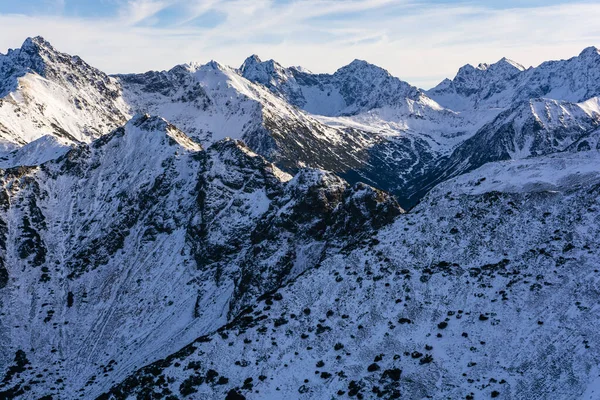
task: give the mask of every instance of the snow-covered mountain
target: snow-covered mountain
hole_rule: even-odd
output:
[[[258,56],[254,55],[245,60],[239,71],[247,79],[263,86],[279,97],[311,114],[321,122],[329,126],[345,130],[353,136],[364,131],[371,139],[364,146],[362,161],[347,170],[335,170],[350,181],[365,181],[394,193],[402,204],[409,207],[415,204],[411,199],[414,195],[411,183],[415,178],[421,176],[431,162],[451,153],[456,146],[474,134],[484,124],[487,111],[463,115],[442,107],[429,97],[421,90],[393,76],[386,70],[361,60],[356,60],[332,74],[315,74],[295,67],[285,68],[273,60],[262,62]]]
[[[296,69],[285,69],[273,61],[263,63],[256,56],[248,58],[239,71],[213,62],[204,65],[196,64],[179,65],[168,71],[117,76],[123,88],[123,97],[134,111],[164,116],[205,146],[225,137],[241,138],[251,149],[292,173],[305,166],[326,169],[337,173],[354,183],[361,181],[394,192],[403,204],[406,196],[403,191],[405,184],[423,169],[428,161],[447,153],[466,134],[464,121],[456,113],[443,109],[421,94],[419,90],[393,77],[384,70],[364,62],[356,62],[336,72],[334,81],[328,75],[319,75],[324,81],[331,80],[329,90],[338,90],[356,99],[350,107],[367,111],[348,117],[333,117],[311,114],[309,109],[298,108],[285,93],[291,87],[283,82],[293,73],[311,75]],[[392,86],[359,106],[369,89],[358,84],[362,81],[370,81],[377,78],[381,87]],[[407,128],[405,116],[413,122]],[[405,97],[415,95],[418,101]]]
[[[121,97],[120,87],[115,79],[90,66],[80,58],[59,52],[41,37],[27,38],[20,49],[9,50],[7,54],[0,56],[0,146],[5,151],[14,150],[46,135],[50,135],[73,144],[80,142],[88,142],[105,134],[122,124],[130,117],[127,105]]]
[[[484,63],[480,64],[476,67],[468,64],[460,68],[456,76],[453,80],[446,79],[426,93],[439,103],[448,108],[459,111],[464,111],[469,109],[486,107],[491,108],[501,108],[507,105],[506,92],[510,90],[525,69],[523,66],[511,60],[504,58],[492,65]]]
[[[458,111],[473,109],[505,109],[518,102],[540,97],[579,103],[600,95],[600,50],[594,46],[585,49],[577,56],[567,60],[553,61],[544,62],[538,67],[526,69],[521,65],[508,59],[503,59],[493,65],[481,64],[476,68],[470,65],[463,66],[453,80],[445,80],[426,94],[445,107]]]
[[[434,152],[451,149],[456,142],[456,137],[463,137],[473,130],[477,123],[460,117],[457,113],[443,108],[429,97],[421,90],[393,76],[384,69],[361,60],[355,60],[350,64],[339,69],[333,74],[315,74],[293,67],[285,68],[273,60],[263,62],[254,54],[244,62],[239,71],[246,78],[265,87],[294,105],[316,116],[328,125],[351,127],[369,132],[383,138],[407,136],[426,140]]]
[[[508,160],[515,160],[565,151],[580,143],[580,149],[591,149],[588,138],[600,124],[600,110],[597,106],[597,97],[588,102],[579,104],[547,99],[534,99],[520,103],[502,112],[492,121],[481,128],[476,134],[459,145],[450,156],[442,158],[431,164],[429,170],[414,181],[415,201],[436,185],[448,179],[472,170],[490,162]],[[597,143],[592,139],[593,144]]]
[[[494,64],[465,65],[453,80],[446,80],[432,90],[424,92],[392,76],[386,70],[358,60],[330,75],[305,72],[294,67],[285,68],[273,60],[263,62],[256,56],[249,57],[240,68],[241,74],[316,116],[323,123],[340,128],[349,127],[369,133],[377,139],[365,148],[369,161],[348,171],[336,171],[350,180],[363,180],[394,193],[404,207],[412,207],[429,190],[438,183],[491,161],[520,158],[563,150],[598,124],[600,112],[597,99],[600,89],[597,84],[600,67],[600,53],[593,46],[570,60],[547,62],[536,68],[525,69],[522,65],[505,58]]]
[[[282,98],[240,76],[236,70],[212,61],[205,65],[195,64],[179,65],[168,71],[152,72],[136,75],[122,75],[117,76],[123,88],[123,96],[134,111],[164,116],[202,144],[206,146],[227,137],[241,139],[256,152],[266,157],[293,172],[306,165],[338,172],[354,168],[362,163],[361,152],[375,140],[357,129],[350,135],[343,129],[325,125],[312,116],[289,104]]]
[[[167,71],[110,76],[36,38],[0,57],[0,128],[3,150],[0,156],[0,398],[213,399],[433,398],[566,399],[600,399],[600,325],[597,311],[600,209],[600,52],[591,47],[569,60],[548,62],[529,70],[510,60],[461,68],[457,76],[425,92],[364,61],[355,61],[332,74],[318,74],[250,56],[239,69],[216,63],[178,65]]]

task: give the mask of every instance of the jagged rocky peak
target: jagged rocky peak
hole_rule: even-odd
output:
[[[189,137],[175,126],[165,119],[159,116],[152,116],[149,114],[137,114],[127,122],[125,126],[116,130],[116,132],[122,132],[126,135],[133,136],[138,145],[142,145],[144,149],[137,150],[159,151],[163,150],[158,147],[162,147],[166,144],[172,145],[178,145],[185,149],[193,152],[202,150],[202,146]],[[107,135],[106,140],[110,140],[111,135]],[[102,143],[101,140],[93,144]],[[129,143],[129,145],[137,145],[134,143]],[[157,147],[153,150],[152,145]]]
[[[27,38],[19,49],[9,49],[6,55],[12,62],[24,68],[28,68],[44,77],[46,68],[45,63],[59,53],[52,47],[52,45],[41,36],[38,36],[33,38]]]
[[[246,59],[240,68],[241,75],[251,81],[256,82],[271,88],[275,88],[284,84],[287,80],[294,79],[294,70],[283,67],[282,65],[272,59],[263,61],[256,55],[252,55]]]
[[[582,102],[600,94],[600,51],[594,46],[585,49],[578,55],[567,60],[547,61],[536,67],[525,68],[521,65],[511,60],[504,58],[492,65],[481,64],[477,67],[467,65],[461,68],[453,80],[445,80],[435,87],[427,92],[434,100],[446,107],[459,111],[471,109],[505,109],[518,102],[525,101],[532,98],[543,97],[572,102]]]
[[[360,59],[354,59],[351,63],[338,69],[335,73],[341,75],[350,73],[352,74],[368,72],[387,76],[391,77],[388,71],[383,68],[376,65]]]
[[[506,58],[503,58],[494,64],[481,63],[476,67],[468,64],[460,68],[454,80],[455,84],[466,84],[470,82],[479,86],[493,80],[508,79],[521,72],[525,71],[525,67],[513,61]]]
[[[516,62],[505,57],[504,57],[497,62],[492,64],[480,63],[476,68],[468,64],[464,66],[459,69],[459,75],[461,72],[466,73],[471,72],[477,70],[484,71],[501,72],[505,72],[514,73],[519,71],[523,71],[527,68]]]
[[[232,176],[231,169],[245,168],[249,166],[258,170],[269,171],[269,174],[275,177],[282,182],[286,182],[290,180],[291,176],[280,170],[271,163],[248,147],[243,141],[237,139],[225,138],[214,143],[207,148],[208,152],[214,154],[218,154],[218,158],[226,167],[222,169],[217,169],[218,173],[224,176]],[[242,186],[242,181],[238,183]]]
[[[259,64],[263,62],[262,61],[258,55],[254,54],[246,58],[242,65],[241,64],[240,70],[242,73],[247,70],[254,67]]]
[[[566,60],[548,61],[535,68],[527,70],[523,80],[516,89],[516,98],[520,99],[536,97],[543,97],[579,103],[600,95],[600,53],[596,47],[587,47],[579,55]]]
[[[596,58],[600,57],[600,49],[594,46],[592,46],[585,48],[579,55],[579,57],[584,58],[592,57]]]
[[[147,132],[155,132],[166,133],[170,131],[174,131],[178,129],[167,121],[167,120],[159,116],[152,116],[146,113],[147,114],[136,114],[129,120],[125,126],[126,131],[130,127],[137,127],[140,131]]]
[[[416,100],[422,98],[423,94],[419,89],[398,78],[393,76],[385,69],[365,61],[357,59],[336,71],[332,76],[333,84],[344,100],[346,108],[339,113],[343,115],[354,115],[377,108],[386,107],[399,107],[405,104],[407,99]]]
[[[257,56],[251,56],[244,62],[239,71],[248,80],[262,84],[276,94],[284,98],[290,103],[314,114],[331,116],[348,115],[353,115],[376,108],[386,106],[395,107],[404,103],[407,98],[418,100],[424,94],[416,88],[390,74],[387,70],[365,61],[356,59],[349,64],[340,68],[332,74],[314,74],[302,68],[294,67],[286,68],[273,60],[263,61]]]
[[[43,77],[54,80],[59,80],[63,83],[69,82],[68,78],[79,78],[72,73],[77,72],[89,75],[88,79],[100,79],[105,82],[109,80],[108,76],[86,63],[78,56],[72,56],[68,54],[59,52],[51,44],[41,36],[27,38],[19,49],[10,49],[5,57],[4,64],[12,64],[13,69],[20,66],[22,70],[16,73],[20,75],[30,72],[34,72]],[[77,83],[77,80],[71,83]]]
[[[360,84],[366,91],[366,87],[374,87],[375,91],[385,91],[387,88],[383,85],[392,85],[395,90],[413,88],[409,84],[391,75],[387,70],[383,68],[363,60],[355,59],[349,64],[338,69],[332,76],[343,84],[349,82],[355,82],[354,85]],[[369,94],[368,90],[365,95]]]
[[[5,55],[0,54],[0,97],[4,97],[9,92],[16,89],[16,78],[20,77],[28,73],[32,72],[42,76],[46,76],[47,69],[46,64],[50,55],[57,53],[54,49],[46,40],[39,36],[34,38],[27,38],[21,47],[16,49],[9,49]]]
[[[44,54],[59,53],[52,45],[52,44],[41,36],[34,37],[28,37],[23,43],[20,49],[21,51],[29,54],[33,54],[33,53],[41,55]],[[15,50],[11,50],[14,52]]]
[[[481,63],[476,67],[469,64],[465,65],[459,69],[456,75],[452,80],[446,79],[426,93],[444,107],[457,111],[462,111],[475,108],[493,108],[506,107],[513,95],[512,91],[505,95],[506,92],[512,89],[516,82],[527,70],[520,64],[507,58],[503,58],[494,64]]]
[[[315,169],[303,169],[290,181],[286,189],[291,198],[297,199],[295,210],[300,215],[306,214],[305,218],[309,220],[317,215],[325,221],[330,235],[335,234],[336,238],[346,237],[355,233],[372,231],[392,222],[396,217],[404,212],[393,197],[389,194],[362,183],[358,183],[352,186],[336,175],[326,171]]]
[[[210,60],[209,62],[204,65],[193,64],[197,66],[196,70],[197,69],[202,69],[202,68],[206,69],[219,70],[224,70],[228,68],[224,66],[218,62],[214,60]]]
[[[498,61],[495,65],[499,67],[513,67],[521,71],[523,71],[527,69],[521,64],[505,57],[502,58],[502,59]]]

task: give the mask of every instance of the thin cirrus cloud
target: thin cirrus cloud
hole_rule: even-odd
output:
[[[110,73],[143,71],[151,69],[167,69],[179,63],[215,59],[224,64],[239,66],[246,56],[255,53],[265,59],[273,58],[285,65],[301,65],[316,72],[331,72],[357,57],[381,66],[410,83],[427,88],[454,74],[465,63],[493,62],[505,56],[527,65],[536,65],[545,60],[572,57],[585,47],[600,44],[600,5],[595,1],[534,0],[524,1],[511,0],[482,2],[451,0],[99,0],[30,0],[26,2],[0,0],[0,49],[19,46],[26,36],[43,35],[62,51],[80,55],[94,65]]]

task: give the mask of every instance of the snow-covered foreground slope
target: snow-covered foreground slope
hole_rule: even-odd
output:
[[[598,399],[600,325],[597,303],[600,287],[598,260],[600,159],[597,151],[491,164],[436,187],[416,209],[397,218],[394,224],[381,228],[375,236],[352,246],[331,249],[324,254],[318,268],[306,272],[291,283],[268,294],[213,334],[202,336],[169,357],[145,367],[100,398],[165,398],[174,397],[250,399],[310,398],[405,398]]]
[[[59,398],[93,397],[145,364],[173,352],[200,335],[212,333],[264,292],[270,291],[318,264],[321,256],[338,240],[355,241],[389,222],[402,211],[388,195],[361,184],[353,188],[335,175],[319,170],[304,170],[292,179],[239,142],[228,139],[217,142],[205,150],[164,119],[139,115],[125,126],[87,145],[81,145],[56,160],[34,167],[20,167],[2,170],[3,204],[0,216],[0,364],[9,367],[0,388],[0,396],[40,397],[52,393]],[[23,353],[32,367],[26,374],[15,373],[10,366],[13,359],[21,360]],[[24,376],[35,371],[36,379]]]
[[[58,52],[46,41],[40,37],[27,39],[21,48],[9,51],[6,55],[0,55],[0,146],[6,150],[13,150],[46,135],[51,135],[73,144],[79,142],[88,142],[108,132],[124,123],[129,116],[128,107],[121,97],[119,84],[112,78],[85,63],[81,58]]]

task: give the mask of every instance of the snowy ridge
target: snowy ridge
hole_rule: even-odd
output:
[[[4,169],[19,166],[32,166],[39,165],[48,161],[58,158],[66,153],[72,147],[72,142],[56,136],[47,135],[28,143],[28,144],[9,153],[0,159],[0,168]]]
[[[355,60],[350,64],[339,69],[333,75],[323,74],[313,74],[294,68],[285,68],[273,60],[263,62],[254,54],[246,60],[240,69],[241,74],[248,79],[261,84],[284,97],[291,103],[313,114],[328,116],[353,115],[375,108],[403,103],[409,98],[415,100],[422,96],[421,92],[416,88],[392,76],[385,70],[361,60]]]
[[[444,109],[418,89],[399,79],[392,76],[385,70],[361,60],[355,60],[350,64],[339,69],[333,74],[315,74],[301,71],[296,68],[285,68],[273,60],[263,62],[254,54],[246,60],[240,69],[243,76],[252,81],[263,85],[289,102],[316,116],[322,121],[332,126],[351,127],[383,136],[413,135],[428,140],[435,151],[450,151],[456,142],[447,139],[467,136],[473,129],[471,119],[461,118],[455,113]]]
[[[475,67],[468,65],[461,67],[453,80],[446,79],[436,87],[426,93],[445,107],[458,111],[464,111],[469,109],[485,107],[492,108],[499,108],[505,105],[504,92],[510,88],[512,82],[525,70],[523,66],[511,60],[504,58],[491,65],[482,63]]]

